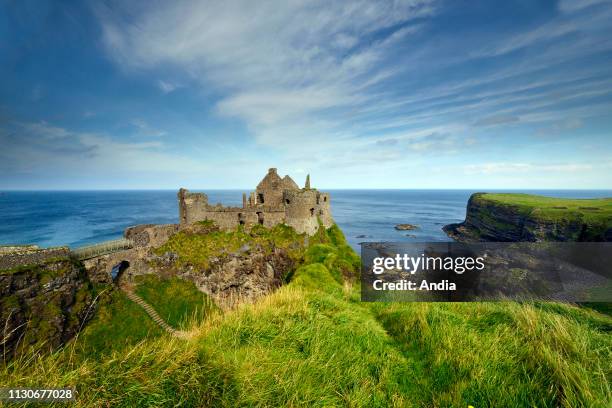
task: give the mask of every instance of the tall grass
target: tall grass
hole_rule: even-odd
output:
[[[562,304],[476,303],[449,303],[369,304],[360,302],[358,286],[352,279],[339,280],[341,265],[354,265],[355,257],[347,251],[342,237],[332,230],[314,240],[304,262],[294,273],[289,284],[253,304],[246,304],[225,312],[216,311],[192,328],[188,340],[174,339],[164,335],[112,352],[99,361],[66,361],[61,353],[28,361],[18,361],[0,371],[0,384],[16,385],[76,386],[79,392],[76,406],[260,406],[453,407],[609,407],[611,402],[610,384],[612,355],[611,318],[591,310]]]
[[[121,352],[146,339],[151,339],[161,336],[164,332],[146,313],[140,306],[132,302],[121,291],[114,289],[100,295],[98,309],[94,317],[77,337],[67,344],[66,349],[70,349],[72,354],[79,359],[99,359],[104,358],[116,351]]]
[[[186,329],[202,321],[210,311],[216,309],[213,301],[205,294],[198,290],[194,283],[175,277],[163,279],[155,275],[144,275],[136,277],[136,285],[135,292],[155,309],[158,314],[171,326],[180,330]]]

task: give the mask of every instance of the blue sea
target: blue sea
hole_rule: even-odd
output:
[[[125,227],[139,224],[160,223],[178,223],[178,215],[176,191],[16,191],[0,192],[0,244],[36,244],[42,247],[65,245],[77,247],[106,240],[120,238]],[[450,240],[441,229],[446,224],[464,220],[467,200],[474,191],[462,190],[330,190],[333,217],[344,232],[351,245],[357,249],[359,242],[371,241],[422,242]],[[612,191],[597,190],[545,191],[524,190],[520,192],[570,198],[612,197]],[[206,190],[210,203],[220,202],[227,205],[241,205],[242,190]],[[408,223],[418,225],[419,229],[412,231],[398,231],[393,228],[397,223]]]

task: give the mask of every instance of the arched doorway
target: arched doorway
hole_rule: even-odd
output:
[[[123,260],[117,264],[112,268],[111,272],[111,276],[114,283],[117,283],[123,274],[125,270],[129,268],[130,264],[128,260]]]

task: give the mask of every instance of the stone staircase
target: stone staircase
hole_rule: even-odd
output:
[[[152,320],[157,324],[165,331],[175,337],[179,337],[183,338],[187,337],[186,332],[180,331],[175,329],[166,323],[159,315],[152,306],[134,292],[130,287],[122,286],[121,288],[128,298],[142,307]]]

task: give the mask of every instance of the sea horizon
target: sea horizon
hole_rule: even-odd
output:
[[[169,224],[178,223],[177,189],[135,190],[118,189],[114,190],[21,190],[3,191],[0,195],[0,245],[14,245],[35,244],[43,247],[60,246],[79,247],[121,237],[126,227],[142,224]],[[612,190],[598,189],[353,189],[324,189],[320,189],[330,193],[332,215],[353,248],[358,249],[360,242],[383,241],[408,242],[451,241],[442,230],[443,225],[460,222],[464,219],[467,202],[472,193],[484,191],[541,194],[565,198],[603,198],[612,196]],[[219,203],[230,206],[241,206],[243,193],[253,189],[197,189],[190,191],[205,192],[211,204]],[[394,226],[401,223],[409,223],[419,226],[415,231],[396,231]]]
[[[579,192],[597,191],[595,192],[610,192],[612,195],[612,188],[593,188],[571,189],[545,188],[537,188],[521,189],[517,188],[511,189],[489,188],[324,188],[316,188],[322,191],[463,191],[486,192],[494,191],[499,192],[505,191],[512,192],[533,192],[537,191],[566,192],[574,191]],[[23,189],[14,189],[4,190],[0,189],[0,193],[27,192],[84,192],[135,191],[178,191],[181,187],[176,188],[140,188],[124,189],[120,188],[114,189]],[[195,191],[199,192],[206,191],[254,191],[253,187],[243,188],[236,187],[228,188],[188,188],[189,191]]]

